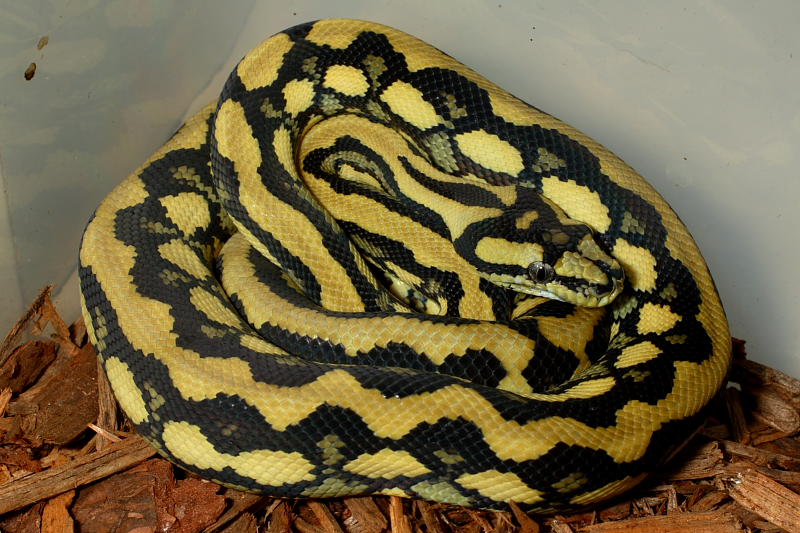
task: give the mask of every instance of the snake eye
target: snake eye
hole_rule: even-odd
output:
[[[555,272],[552,266],[544,262],[536,261],[538,262],[531,263],[528,268],[528,272],[531,279],[538,283],[547,283],[555,276]]]

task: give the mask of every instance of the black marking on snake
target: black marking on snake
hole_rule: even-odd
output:
[[[421,370],[348,365],[330,366],[243,348],[241,336],[255,333],[247,326],[233,327],[229,319],[208,317],[191,303],[189,290],[202,289],[226,309],[235,308],[211,276],[214,271],[212,240],[226,238],[229,231],[215,196],[186,180],[172,178],[172,167],[194,167],[203,184],[210,183],[206,165],[210,159],[222,200],[240,222],[264,239],[281,266],[288,266],[309,295],[302,297],[284,283],[284,299],[313,307],[321,289],[297,257],[232,203],[231,196],[238,192],[233,165],[207,143],[198,150],[174,150],[145,168],[140,177],[148,197],[140,204],[104,216],[102,228],[115,227],[116,234],[102,237],[133,251],[134,263],[130,272],[112,273],[95,248],[87,256],[99,264],[81,264],[80,274],[88,324],[102,347],[101,359],[118,358],[143,397],[147,418],[137,429],[169,455],[162,436],[166,423],[184,422],[196,426],[219,453],[271,450],[302,454],[312,465],[313,481],[287,482],[256,481],[228,466],[216,471],[173,460],[202,475],[281,496],[296,496],[328,482],[369,492],[392,487],[429,497],[424,484],[446,484],[473,506],[497,507],[503,503],[459,483],[460,476],[495,472],[515,474],[530,490],[542,492],[545,501],[531,506],[543,512],[575,506],[572,499],[616,481],[652,470],[698,427],[702,413],[663,423],[650,435],[640,432],[644,455],[631,462],[616,462],[609,451],[559,442],[537,459],[523,461],[501,460],[489,442],[490,428],[451,414],[431,423],[420,422],[397,441],[378,435],[393,428],[371,428],[357,412],[335,404],[336,398],[320,402],[314,411],[280,432],[246,399],[226,391],[201,401],[186,400],[165,363],[181,354],[144,354],[129,340],[118,321],[127,302],[121,295],[105,294],[99,279],[126,280],[141,296],[167,305],[176,343],[205,357],[231,357],[246,363],[255,382],[293,387],[309,384],[331,372],[347,372],[363,389],[379,391],[387,401],[452,389],[481,395],[501,418],[521,424],[554,415],[595,429],[616,426],[616,415],[634,401],[653,407],[671,393],[682,370],[678,361],[703,362],[713,357],[717,368],[707,366],[703,393],[720,384],[725,349],[711,344],[724,328],[723,312],[701,266],[694,274],[667,250],[668,237],[674,238],[655,206],[658,199],[645,187],[641,197],[605,176],[601,162],[619,163],[560,132],[536,126],[518,126],[495,114],[489,94],[461,73],[434,67],[409,72],[405,58],[379,30],[360,32],[343,50],[306,41],[313,22],[286,31],[295,44],[283,58],[275,58],[278,76],[271,86],[248,91],[234,73],[221,97],[242,103],[247,120],[265,155],[260,171],[268,191],[303,212],[319,230],[332,257],[343,265],[367,308],[379,316],[386,294],[358,269],[346,243],[317,207],[297,193],[298,185],[271,153],[274,129],[283,125],[295,139],[312,118],[332,112],[320,100],[334,96],[344,106],[363,107],[362,116],[399,128],[416,141],[407,145],[419,151],[424,136],[439,132],[448,137],[460,174],[471,173],[497,184],[522,182],[542,193],[542,178],[555,178],[595,192],[613,222],[598,238],[609,251],[619,242],[643,248],[656,259],[655,287],[648,291],[629,290],[595,326],[584,346],[591,366],[584,375],[576,356],[539,334],[537,315],[568,318],[572,308],[551,303],[539,305],[526,317],[506,324],[536,342],[536,354],[522,373],[536,391],[557,394],[594,378],[614,379],[614,386],[592,397],[539,401],[489,387],[503,379],[504,371],[493,353],[475,349],[458,358],[452,356],[428,373],[431,362],[399,341],[358,358],[416,364]],[[455,135],[477,130],[496,135],[520,151],[525,168],[517,177],[485,169],[460,152]],[[420,91],[438,114],[451,122],[421,131],[394,113],[380,97],[394,81],[403,81]],[[360,455],[401,450],[432,470],[432,474],[388,479],[348,473],[343,466]],[[386,68],[362,97],[341,95],[319,85],[320,75],[332,65],[350,65],[364,70],[367,55],[381,58]],[[168,217],[160,199],[187,191],[196,192],[208,201],[212,222],[185,235]],[[267,101],[276,111],[287,103],[281,90],[295,78],[315,82],[316,102],[296,117],[285,111],[268,118],[260,109]],[[342,350],[294,333],[276,324],[268,334],[293,348],[306,341],[312,351],[336,361],[349,361]],[[638,332],[645,304],[663,305],[680,318],[666,333]],[[162,256],[157,247],[175,239],[189,247],[209,273],[184,270]],[[624,348],[639,342],[651,342],[662,354],[628,368],[615,367]],[[514,297],[482,283],[481,290],[492,297],[494,316],[505,317],[514,307]],[[471,201],[466,187],[438,192],[465,204],[492,201],[482,197]],[[414,315],[414,319],[452,325],[475,323],[463,319]],[[469,376],[479,367],[489,368],[481,383],[469,383],[444,373]],[[437,186],[418,174],[408,160],[400,160],[414,179],[434,191]],[[412,209],[408,216],[428,226],[435,218]],[[299,69],[308,58],[317,58],[313,73]],[[609,329],[613,319],[617,334],[609,346]],[[452,105],[464,110],[465,116],[454,116]],[[366,109],[366,104],[380,106],[381,114]],[[702,261],[696,251],[686,257],[692,261]],[[129,396],[137,393],[117,383]],[[679,243],[670,246],[680,256]]]
[[[438,366],[431,362],[430,358],[401,343],[391,342],[385,346],[377,346],[366,352],[360,352],[355,356],[347,355],[345,347],[319,338],[310,338],[287,330],[276,325],[265,323],[258,329],[258,333],[286,351],[316,362],[347,365],[351,364],[407,368],[427,372],[437,372],[472,381],[485,386],[496,387],[506,374],[496,356],[484,350],[469,350],[461,356],[450,355]],[[276,269],[252,248],[249,258],[255,267],[259,280],[283,299],[297,306],[313,308],[318,313],[337,318],[352,318],[370,316],[362,314],[329,311],[314,304],[286,284]],[[381,389],[383,394],[390,397],[411,395],[414,386],[419,390],[416,380],[406,385],[399,377],[397,383],[390,384],[389,389]],[[236,294],[231,294],[231,301],[243,317],[246,313]],[[409,315],[422,320],[437,321],[437,316]],[[459,319],[464,323],[470,323],[468,319]],[[381,313],[374,313],[374,317],[380,317]]]
[[[496,195],[485,189],[469,183],[445,183],[431,178],[413,166],[407,158],[401,156],[399,160],[408,174],[419,183],[436,194],[460,203],[465,206],[485,207],[503,209],[507,208]]]
[[[344,221],[339,224],[345,232],[355,240],[363,240],[382,251],[385,255],[376,255],[365,251],[364,255],[370,257],[373,262],[386,272],[392,272],[392,267],[387,264],[387,258],[391,258],[392,262],[400,265],[407,271],[429,282],[418,289],[429,297],[434,298],[432,291],[425,291],[432,283],[438,287],[439,296],[447,300],[447,316],[457,316],[458,307],[464,296],[464,290],[459,277],[457,273],[443,270],[421,264],[416,260],[414,253],[401,242],[383,235],[370,232],[355,224]]]
[[[446,238],[450,238],[449,231],[441,215],[427,207],[412,200],[403,195],[400,191],[390,166],[379,155],[359,141],[349,136],[344,136],[337,139],[335,143],[329,148],[317,149],[309,153],[303,161],[303,169],[311,174],[328,182],[337,193],[344,194],[357,194],[371,199],[404,216],[421,223],[431,230]],[[379,167],[382,174],[380,178],[376,178],[376,182],[385,183],[394,189],[381,192],[372,190],[360,184],[339,177],[334,173],[322,169],[322,163],[330,156],[344,151],[354,151],[361,154],[372,163]],[[353,161],[337,160],[336,170],[345,162],[363,172],[371,174],[372,170]]]

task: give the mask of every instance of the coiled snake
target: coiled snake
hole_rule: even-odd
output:
[[[267,39],[238,64],[216,102],[197,113],[154,155],[101,203],[85,231],[79,259],[84,317],[118,400],[143,437],[177,465],[225,484],[280,496],[322,497],[374,493],[410,496],[477,507],[500,508],[511,499],[530,511],[547,512],[594,503],[630,489],[686,441],[702,422],[702,410],[724,381],[730,357],[728,326],[710,274],[691,236],[663,199],[634,171],[592,139],[510,95],[435,48],[394,29],[361,20],[326,20],[294,27]]]

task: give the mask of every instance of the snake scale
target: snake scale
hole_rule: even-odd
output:
[[[284,497],[323,497],[363,494],[397,495],[499,510],[512,500],[528,511],[545,513],[592,504],[629,490],[680,447],[703,422],[703,409],[724,382],[730,358],[730,339],[725,315],[706,264],[686,228],[662,198],[635,171],[589,137],[512,96],[432,46],[390,27],[356,20],[325,20],[297,26],[272,36],[243,58],[226,82],[218,101],[197,112],[164,146],[101,203],[84,231],[79,264],[84,317],[116,396],[140,434],[176,465],[227,485]]]

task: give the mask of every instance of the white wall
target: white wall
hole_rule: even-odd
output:
[[[228,58],[234,41],[252,7],[253,1],[226,4],[210,0],[176,3],[150,1],[34,0],[30,1],[0,0],[0,205],[0,339],[44,285],[52,283],[61,289],[59,303],[67,318],[78,318],[78,294],[75,274],[79,239],[87,219],[98,202],[119,180],[137,167],[177,127],[186,107]],[[37,64],[36,74],[28,82],[23,74],[33,61]],[[40,51],[36,45],[46,35],[49,41]]]
[[[621,2],[597,1],[334,1],[179,2],[75,1],[60,9],[61,2],[0,0],[0,183],[6,196],[0,209],[0,331],[5,331],[40,286],[52,282],[66,285],[63,312],[77,317],[76,285],[71,280],[82,225],[100,198],[166,138],[185,116],[213,97],[234,61],[268,35],[303,21],[335,16],[369,19],[392,25],[427,40],[525,100],[565,120],[602,142],[643,174],[671,203],[695,236],[717,281],[735,336],[746,339],[751,358],[800,376],[800,284],[795,276],[800,259],[800,181],[797,176],[800,123],[800,39],[797,35],[800,5],[792,1]],[[27,83],[21,74],[32,60],[40,66],[34,79]],[[35,46],[40,36],[50,35],[50,44],[39,52]]]

